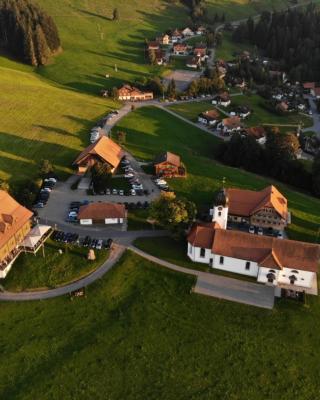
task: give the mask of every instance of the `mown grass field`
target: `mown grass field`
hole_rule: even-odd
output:
[[[219,142],[217,138],[194,127],[155,107],[147,107],[136,110],[119,122],[114,132],[120,129],[127,132],[126,141],[126,147],[132,154],[141,159],[153,161],[155,155],[163,151],[171,151],[180,155],[186,166],[188,175],[187,179],[174,179],[170,181],[170,185],[178,195],[195,201],[200,209],[208,209],[212,201],[214,191],[221,187],[222,178],[225,177],[228,186],[259,190],[270,184],[274,183],[288,199],[290,209],[293,215],[292,222],[288,230],[290,238],[315,242],[320,220],[320,200],[302,193],[292,190],[287,186],[268,178],[262,177],[217,163],[213,158],[214,149]]]
[[[229,32],[223,32],[222,41],[222,42],[221,46],[217,47],[215,50],[215,57],[218,61],[220,59],[222,60],[229,61],[234,59],[236,54],[240,54],[244,51],[249,51],[251,54],[255,48],[251,45],[246,43],[236,43],[236,42],[232,40],[232,34]]]
[[[33,179],[38,173],[38,164],[41,159],[48,159],[55,165],[57,173],[62,177],[71,172],[71,163],[83,148],[89,144],[89,136],[90,128],[94,126],[96,121],[119,105],[111,101],[79,93],[49,84],[33,74],[5,68],[0,68],[0,78],[2,94],[0,102],[0,178],[9,181],[12,186],[24,181]]]
[[[279,126],[284,125],[293,125],[286,128],[289,130],[300,124],[304,127],[309,127],[313,125],[313,118],[306,115],[298,114],[277,115],[279,114],[271,112],[264,106],[265,100],[258,95],[239,95],[230,97],[232,102],[228,108],[220,107],[227,112],[230,112],[235,106],[244,105],[249,107],[252,111],[252,114],[243,122],[247,126],[257,126],[265,124],[270,124]],[[209,101],[202,101],[204,102],[199,102],[176,104],[169,106],[170,109],[180,115],[192,121],[196,121],[198,114],[214,107]]]
[[[196,400],[228,399],[239,400],[291,400],[295,398],[306,400],[318,397],[319,370],[318,365],[320,354],[318,343],[320,323],[317,317],[320,307],[319,298],[308,299],[309,307],[293,302],[280,302],[273,311],[223,301],[190,293],[194,281],[192,277],[172,272],[148,262],[128,252],[117,266],[102,279],[86,290],[87,297],[70,300],[66,297],[38,302],[2,303],[0,309],[1,343],[0,398],[14,400],[48,399],[80,400],[95,399],[162,400],[191,399]]]
[[[127,81],[131,82],[138,78],[141,78],[164,72],[164,68],[150,66],[144,56],[145,39],[152,40],[157,35],[168,29],[178,27],[186,23],[187,15],[187,9],[177,4],[171,4],[164,0],[137,0],[133,1],[123,0],[80,0],[69,2],[62,0],[39,0],[38,2],[56,21],[60,34],[64,52],[54,59],[51,65],[39,69],[38,73],[47,78],[73,89],[98,94],[101,88],[117,86]],[[112,13],[114,8],[118,8],[120,17],[119,21],[112,21]],[[109,79],[104,78],[106,74],[110,75]]]
[[[92,261],[87,260],[88,249],[58,243],[48,240],[44,248],[44,256],[41,248],[36,255],[30,254],[23,254],[19,256],[12,269],[4,280],[0,280],[1,285],[7,290],[17,292],[28,290],[43,288],[52,288],[63,285],[88,274],[100,266],[108,258],[108,251],[104,250],[99,251],[95,251],[96,260]],[[59,249],[63,250],[63,254],[59,254]]]

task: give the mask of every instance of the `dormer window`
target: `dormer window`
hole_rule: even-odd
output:
[[[291,273],[296,274],[298,274],[300,272],[296,270],[291,270]]]

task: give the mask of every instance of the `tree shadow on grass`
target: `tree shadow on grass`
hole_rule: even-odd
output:
[[[33,125],[33,127],[40,128],[48,132],[54,132],[62,135],[74,137],[78,135],[74,133],[71,133],[63,129],[60,129],[60,128],[43,125]]]
[[[101,19],[105,21],[112,21],[114,20],[110,17],[104,16],[105,15],[100,15],[96,13],[91,12],[87,10],[81,9],[74,7],[74,10],[78,11],[80,13],[88,16],[97,18]]]

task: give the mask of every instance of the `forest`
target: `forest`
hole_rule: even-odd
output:
[[[305,81],[309,80],[316,81],[320,81],[320,14],[315,5],[311,3],[304,9],[291,9],[281,12],[264,12],[256,23],[251,17],[246,22],[239,25],[237,29],[233,32],[233,40],[239,42],[249,42],[257,46],[257,48],[263,51],[264,55],[280,62],[281,67],[288,72],[291,80],[296,81]]]
[[[0,0],[0,47],[4,49],[11,55],[23,62],[35,66],[45,65],[49,60],[51,55],[58,51],[61,45],[57,27],[51,16],[46,13],[36,5],[27,0]]]

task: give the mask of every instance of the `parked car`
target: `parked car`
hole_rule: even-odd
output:
[[[96,247],[97,250],[101,250],[103,245],[103,240],[99,239],[97,242]]]
[[[43,202],[39,202],[37,203],[32,207],[37,208],[44,208],[44,203]]]
[[[283,239],[284,237],[282,232],[280,231],[278,232],[277,233],[277,238],[279,239]]]
[[[117,195],[118,194],[118,190],[116,189],[112,189],[112,193],[113,195]]]
[[[137,184],[133,184],[132,187],[132,189],[137,190],[143,190],[143,185],[142,184],[138,185]]]
[[[263,235],[263,230],[260,226],[257,231],[258,236],[259,235]]]
[[[111,248],[113,243],[113,241],[110,237],[106,242],[106,246],[108,246],[105,248]]]
[[[136,191],[133,189],[130,190],[130,195],[135,196],[136,195]]]
[[[250,234],[254,234],[255,233],[255,229],[254,226],[250,226],[249,228],[249,232]]]
[[[125,173],[124,177],[126,178],[130,178],[134,177],[134,174],[130,172],[129,173]]]
[[[119,195],[122,196],[124,195],[124,190],[119,190]]]

